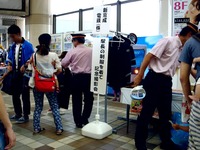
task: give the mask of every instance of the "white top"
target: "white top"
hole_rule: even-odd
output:
[[[36,60],[37,64],[36,66],[38,71],[44,76],[48,77],[52,77],[55,72],[59,69],[61,69],[61,63],[59,59],[57,54],[52,52],[48,52],[50,53],[48,55],[44,56],[37,54],[36,55]],[[54,67],[52,64],[52,62],[54,62],[55,60],[55,68]],[[34,68],[33,70],[33,77],[34,75]],[[35,64],[35,59],[33,60],[34,62]],[[34,56],[35,58],[35,53]],[[56,71],[55,69],[56,68]]]
[[[16,68],[18,68],[18,60],[19,52],[20,44],[16,44],[15,53],[15,58],[16,64]]]

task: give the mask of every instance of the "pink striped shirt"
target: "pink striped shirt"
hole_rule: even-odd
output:
[[[182,44],[179,37],[177,36],[173,36],[175,37],[169,37],[161,39],[153,48],[150,52],[152,54],[156,57],[151,60],[149,66],[150,69],[157,73],[160,73],[173,77],[176,71],[176,70],[180,64],[179,61],[178,62],[182,49]]]
[[[74,74],[81,73],[86,73],[90,74],[91,73],[92,61],[92,49],[84,46],[82,43],[81,45],[79,45],[73,49],[69,51],[65,57],[62,61],[61,63],[64,68],[71,67],[71,69],[72,73],[76,73]]]

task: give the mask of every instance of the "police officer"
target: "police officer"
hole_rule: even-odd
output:
[[[88,122],[88,118],[90,117],[93,105],[93,100],[94,100],[92,91],[91,93],[90,90],[91,71],[92,61],[92,49],[89,48],[84,46],[85,40],[85,36],[87,35],[81,34],[72,34],[72,42],[74,46],[74,48],[68,52],[64,59],[62,61],[62,66],[65,68],[70,67],[73,76],[72,79],[72,93],[73,111],[74,121],[76,125],[76,127],[81,128],[82,128],[82,125],[86,125]],[[82,112],[82,102],[84,101],[84,107]],[[83,99],[82,94],[84,94],[84,100]]]

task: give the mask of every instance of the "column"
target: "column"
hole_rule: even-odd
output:
[[[160,0],[160,13],[159,34],[163,35],[164,36],[171,36],[172,26],[172,0]]]
[[[30,41],[33,45],[34,47],[38,45],[38,38],[40,34],[45,33],[50,33],[50,21],[51,13],[50,6],[51,0],[30,0],[30,16],[26,18],[26,39]]]

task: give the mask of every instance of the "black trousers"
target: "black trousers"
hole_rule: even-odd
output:
[[[94,97],[92,92],[90,92],[91,75],[89,74],[75,74],[77,75],[73,75],[72,80],[72,95],[73,111],[73,115],[75,124],[85,124],[87,123],[92,111]],[[82,111],[82,103],[84,100],[84,107]],[[84,98],[83,100],[83,96],[84,94]]]
[[[159,113],[160,131],[159,131],[162,142],[166,143],[170,143],[171,135],[170,130],[171,126],[169,122],[170,119],[171,121],[171,113],[172,93],[172,79],[171,77],[156,73],[151,70],[150,70],[145,78],[143,86],[146,92],[146,96],[143,101],[143,108],[140,115],[137,120],[137,124],[135,136],[135,142],[137,149],[143,149],[140,147],[144,147],[146,144],[146,140],[148,137],[148,125],[150,122],[152,118],[152,116],[156,108],[158,108],[157,109]]]
[[[30,114],[30,89],[28,85],[29,79],[28,77],[24,76],[19,72],[14,72],[13,87],[13,93],[12,97],[14,108],[15,114],[20,117],[22,116],[22,112],[25,118]],[[20,97],[22,94],[23,111],[22,110],[21,98]]]

